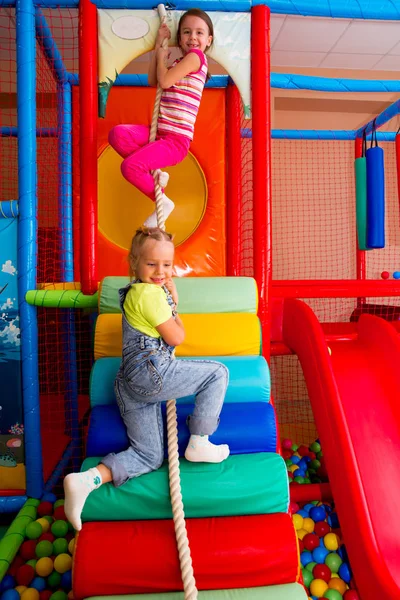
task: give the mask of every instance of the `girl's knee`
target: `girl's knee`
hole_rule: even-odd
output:
[[[226,384],[228,383],[229,379],[229,371],[227,367],[223,364],[221,362],[218,366],[216,373],[220,378],[225,380]]]
[[[121,125],[115,125],[109,132],[108,137],[108,141],[110,145],[114,148],[116,147],[114,146],[118,146],[118,141],[120,137],[120,133]]]

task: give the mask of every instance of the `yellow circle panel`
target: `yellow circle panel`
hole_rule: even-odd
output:
[[[133,233],[155,209],[155,204],[131,184],[122,176],[120,168],[123,159],[108,145],[98,157],[98,166],[99,230],[111,242],[124,249],[129,249]],[[174,239],[175,245],[181,244],[192,235],[199,225],[205,212],[207,200],[207,187],[204,174],[199,164],[191,153],[178,165],[165,169],[171,175],[165,194],[175,202],[175,208],[166,223],[166,229],[175,235]]]

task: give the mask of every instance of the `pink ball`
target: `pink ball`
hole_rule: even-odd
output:
[[[290,503],[290,512],[293,514],[297,513],[300,509],[300,507],[296,502],[292,501]]]
[[[382,271],[381,276],[382,279],[386,280],[390,277],[390,273],[387,271]]]
[[[288,450],[290,450],[291,449],[293,444],[292,440],[288,439],[284,439],[282,442],[282,448]]]

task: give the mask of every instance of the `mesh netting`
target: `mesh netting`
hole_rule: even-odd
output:
[[[246,138],[242,137],[241,145],[242,161],[242,198],[241,221],[241,237],[240,260],[240,276],[254,276],[253,261],[253,185],[252,152],[252,141],[251,137]],[[241,129],[251,131],[252,121],[244,118],[244,113],[241,103]]]

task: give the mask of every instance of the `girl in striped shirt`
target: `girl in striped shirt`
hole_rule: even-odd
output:
[[[193,137],[195,123],[205,82],[208,77],[206,51],[211,45],[213,40],[213,24],[208,14],[199,9],[190,9],[182,15],[178,25],[177,40],[183,56],[168,67],[169,50],[162,47],[163,41],[170,38],[170,31],[166,24],[162,24],[158,31],[154,53],[150,63],[148,80],[150,85],[156,86],[157,82],[163,89],[160,105],[156,141],[149,143],[150,127],[142,125],[117,125],[109,133],[109,143],[124,159],[121,166],[122,175],[131,183],[151,199],[155,201],[154,182],[152,171],[156,171],[159,184],[163,191],[164,218],[167,219],[174,208],[174,203],[165,195],[164,191],[170,175],[160,169],[181,163],[187,154]],[[148,228],[157,226],[155,210],[144,223]]]

